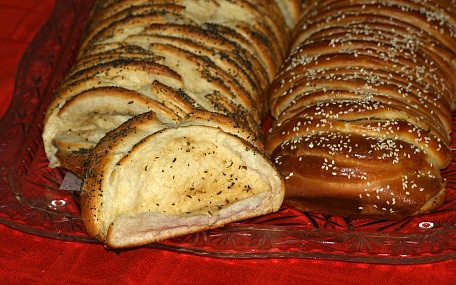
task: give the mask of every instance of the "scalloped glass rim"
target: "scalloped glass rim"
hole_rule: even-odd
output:
[[[65,174],[64,170],[48,168],[41,141],[42,122],[46,107],[60,79],[72,63],[85,19],[92,4],[92,0],[57,1],[51,16],[24,54],[18,69],[14,95],[10,108],[0,121],[0,223],[22,231],[44,237],[79,242],[98,243],[86,235],[79,213],[77,192],[60,190],[59,186]],[[223,228],[194,234],[151,245],[148,247],[199,255],[226,258],[311,258],[373,263],[405,264],[426,263],[456,258],[456,161],[443,174],[448,180],[448,199],[436,213],[397,221],[383,221],[355,220],[301,212],[285,207],[276,213],[242,222],[230,224]],[[456,139],[453,134],[453,150]]]

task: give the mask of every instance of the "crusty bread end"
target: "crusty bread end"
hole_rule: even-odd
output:
[[[153,120],[141,120],[144,115],[136,117],[107,135],[93,150],[84,182],[82,199],[83,217],[90,234],[113,248],[133,247],[195,232],[222,226],[228,223],[280,210],[284,195],[283,180],[265,156],[249,143],[241,138],[213,126],[178,124],[155,130]]]

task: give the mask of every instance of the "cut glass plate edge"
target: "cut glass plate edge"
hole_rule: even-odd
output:
[[[43,89],[29,90],[24,91],[23,86],[26,82],[27,76],[34,68],[28,64],[36,55],[36,49],[51,36],[59,33],[66,32],[64,27],[60,32],[60,27],[56,22],[60,23],[62,27],[66,24],[73,26],[82,23],[85,13],[91,5],[91,1],[71,1],[58,1],[49,20],[42,28],[24,55],[19,66],[15,91],[12,104],[10,108],[0,122],[0,138],[4,138],[11,134],[3,127],[12,128],[8,122],[14,118],[19,122],[30,122],[14,128],[20,129],[22,133],[21,144],[14,149],[16,154],[24,154],[32,159],[39,145],[34,141],[34,137],[40,136],[40,128],[29,124],[42,116],[46,103],[41,101],[37,98],[37,108],[28,114],[21,113],[18,97],[25,92],[35,92],[37,96],[47,92],[52,92],[52,86],[51,81],[56,82],[58,75],[55,66],[50,66],[50,80]],[[207,238],[205,232],[197,234],[191,238],[194,245],[195,238],[199,240],[200,246],[180,246],[173,244],[162,243],[149,245],[149,247],[206,256],[229,258],[306,258],[327,259],[357,262],[403,264],[426,263],[456,258],[456,247],[450,244],[449,248],[438,254],[431,253],[412,256],[408,253],[403,255],[399,254],[392,256],[373,255],[368,253],[352,254],[346,255],[343,249],[339,252],[306,250],[296,251],[278,250],[264,251],[259,248],[246,249],[241,252],[234,250],[218,250],[205,247],[204,242]],[[72,241],[97,242],[84,236],[78,237],[69,235],[64,232],[44,232],[37,226],[17,219],[0,216],[0,223],[25,232],[40,236]],[[27,166],[13,168],[11,161],[0,162],[0,171],[3,179],[0,183],[0,200],[9,193],[1,193],[12,190],[2,187],[13,185],[12,177],[22,171],[27,171]],[[241,232],[246,229],[235,224],[224,229],[216,230],[223,235],[230,231]],[[12,136],[0,146],[0,153],[6,153],[15,142]],[[334,234],[334,239],[338,238],[339,232],[319,232],[304,230],[308,236]],[[71,49],[69,41],[71,36],[56,39],[63,49]],[[61,19],[64,13],[67,17],[69,11],[73,13],[73,20]],[[61,57],[53,60],[59,65],[64,64],[66,59]],[[455,223],[450,230],[451,237],[456,238]],[[267,227],[257,227],[256,232],[268,231]],[[297,240],[298,244],[308,242],[303,239]],[[321,241],[323,246],[326,241],[323,237]],[[73,28],[68,28],[70,32],[75,32]],[[32,208],[23,210],[34,212]],[[404,242],[414,242],[404,238]],[[47,80],[40,78],[35,78],[35,80]],[[20,116],[31,116],[25,119]],[[26,207],[26,205],[20,205],[17,207]],[[41,213],[45,216],[50,213]],[[19,161],[14,161],[15,166]],[[222,243],[227,241],[222,239]]]

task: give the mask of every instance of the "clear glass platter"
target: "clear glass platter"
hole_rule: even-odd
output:
[[[0,223],[22,231],[45,237],[71,241],[97,243],[86,234],[80,216],[77,191],[60,190],[60,186],[65,174],[65,170],[48,168],[41,139],[42,123],[45,110],[59,81],[72,63],[83,25],[91,5],[91,0],[57,1],[52,15],[23,56],[17,75],[14,97],[9,109],[0,122]],[[301,212],[284,206],[279,212],[265,216],[229,225],[219,229],[203,232],[150,245],[154,248],[222,258],[311,258],[373,263],[406,264],[425,263],[456,258],[456,160],[443,172],[448,182],[448,196],[444,205],[436,213],[395,221],[352,219]],[[452,144],[456,158],[456,129]]]

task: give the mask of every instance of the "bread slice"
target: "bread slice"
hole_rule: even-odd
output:
[[[179,106],[172,107],[169,100],[167,105],[138,93],[134,91],[125,89],[120,87],[102,87],[95,88],[82,92],[68,101],[53,115],[48,117],[42,134],[45,149],[51,166],[61,166],[67,169],[78,173],[72,165],[77,161],[83,161],[87,153],[107,132],[115,128],[135,115],[154,110],[162,122],[176,121],[188,114],[191,110],[184,111],[179,110]],[[164,90],[164,87],[157,86]]]
[[[156,94],[153,91],[154,86],[153,82],[157,80],[162,82],[176,90],[182,86],[178,75],[165,67],[156,63],[131,61],[121,61],[121,62],[102,64],[81,74],[79,79],[63,84],[57,95],[49,105],[44,122],[43,138],[46,154],[50,162],[50,167],[56,167],[61,165],[55,156],[56,150],[53,142],[56,135],[60,132],[68,130],[74,130],[67,133],[72,133],[75,129],[84,128],[84,122],[90,119],[84,115],[95,116],[101,121],[107,119],[102,117],[100,114],[114,115],[109,120],[116,118],[116,123],[109,127],[104,127],[105,130],[110,130],[132,116],[150,110],[151,105],[147,106],[146,101],[154,101],[143,98],[150,94]],[[64,107],[80,112],[76,120],[65,120],[62,116],[67,110],[60,112]],[[91,94],[97,94],[97,96],[93,96],[94,100],[108,100],[110,96],[119,97],[108,102],[109,104],[105,106],[97,103],[92,106],[86,100],[90,101]],[[84,111],[84,107],[80,109],[68,108],[77,104],[82,103],[80,106],[88,107],[90,111]],[[124,103],[118,107],[112,108],[108,111],[106,106],[115,106],[117,99]],[[125,115],[125,108],[129,109],[136,108],[136,111],[131,110],[127,112],[128,116],[119,121],[118,118]],[[138,97],[138,105],[128,103]],[[94,109],[95,105],[101,107],[104,111]],[[65,121],[70,123],[70,127],[60,122],[66,122]],[[110,88],[121,86],[123,88]],[[80,126],[74,128],[76,123]],[[137,106],[144,106],[138,109]],[[79,96],[82,94],[87,94],[84,96]],[[164,105],[159,102],[159,106]],[[89,126],[94,122],[92,121]]]
[[[238,62],[239,66],[245,68],[259,83],[261,90],[265,90],[269,87],[270,81],[265,66],[262,61],[258,56],[253,47],[245,43],[235,40],[231,40],[223,33],[219,33],[210,26],[200,26],[177,24],[162,24],[154,23],[145,28],[143,33],[149,35],[159,35],[164,37],[177,38],[186,40],[190,40],[200,45],[203,45],[219,51],[219,55],[225,55],[231,60]]]
[[[92,151],[88,161],[81,198],[82,216],[89,234],[112,248],[122,248],[138,246],[199,231],[223,226],[228,223],[276,211],[280,208],[284,195],[283,180],[267,158],[255,147],[243,139],[214,126],[212,120],[194,119],[175,124],[163,125],[152,111],[135,117],[106,135]]]
[[[290,29],[293,29],[298,21],[302,13],[303,13],[305,4],[308,1],[296,0],[275,0],[275,1],[281,12],[284,18],[286,23]],[[270,1],[266,1],[264,2],[268,2]]]
[[[80,45],[80,52],[78,56],[80,59],[85,51],[90,49],[91,45],[98,43],[109,43],[122,41],[126,36],[139,33],[151,23],[193,23],[193,20],[188,17],[184,12],[184,7],[169,3],[166,5],[156,5],[152,4],[147,7],[132,7],[103,21],[100,25],[88,28],[81,44]]]

